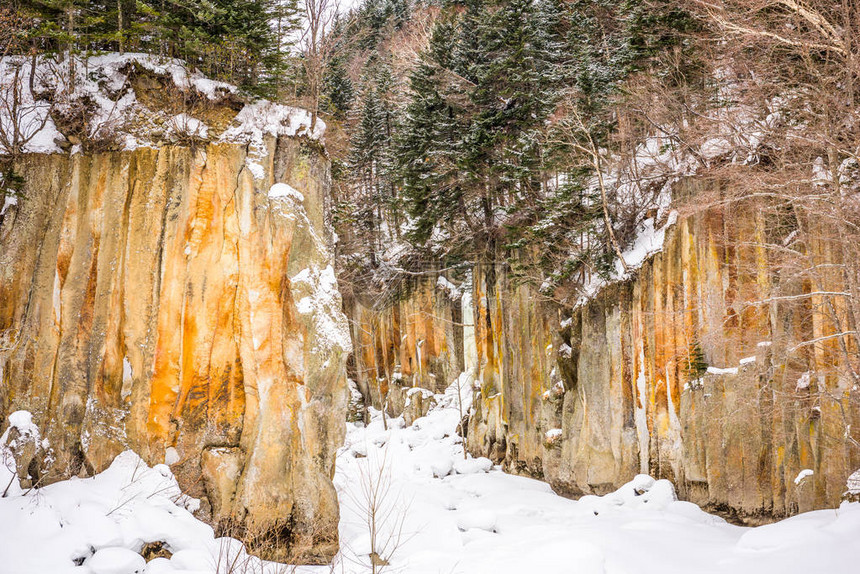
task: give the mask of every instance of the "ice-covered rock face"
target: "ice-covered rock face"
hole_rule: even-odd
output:
[[[3,413],[26,408],[52,447],[57,461],[43,472],[49,480],[104,470],[121,451],[131,447],[150,465],[168,463],[184,491],[207,500],[213,523],[231,518],[256,529],[275,529],[308,550],[305,560],[328,558],[337,548],[337,498],[331,482],[335,451],[342,441],[347,398],[345,368],[349,337],[334,276],[322,205],[329,186],[329,163],[315,141],[261,134],[263,148],[227,143],[183,147],[167,146],[97,154],[27,154],[16,164],[25,186],[17,204],[7,210],[0,226],[0,402]],[[282,183],[297,192],[285,196],[269,191]]]

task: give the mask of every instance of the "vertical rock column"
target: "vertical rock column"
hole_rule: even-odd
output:
[[[280,541],[272,558],[294,556],[307,561],[323,561],[336,551],[338,510],[332,480],[335,452],[343,439],[346,403],[345,358],[351,344],[334,277],[322,207],[329,184],[328,160],[314,142],[285,137],[268,139],[264,150],[250,158],[246,146],[216,143],[195,149],[170,147],[93,155],[57,156],[35,155],[23,158],[18,170],[26,181],[22,200],[5,215],[0,231],[0,405],[4,410],[29,409],[51,443],[56,461],[46,472],[50,480],[103,470],[120,451],[132,447],[150,464],[168,462],[186,490],[207,500],[213,522],[234,522],[251,534],[266,533]]]

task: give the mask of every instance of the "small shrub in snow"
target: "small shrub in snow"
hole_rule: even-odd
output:
[[[180,113],[173,117],[168,123],[168,136],[177,143],[184,145],[194,145],[206,141],[209,134],[209,129],[207,125],[200,120],[185,113]]]

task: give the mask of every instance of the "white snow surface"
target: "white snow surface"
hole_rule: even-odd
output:
[[[214,103],[230,98],[240,98],[236,87],[226,83],[212,80],[178,60],[138,53],[110,54],[85,58],[75,57],[75,92],[68,91],[69,63],[67,58],[38,57],[33,90],[28,86],[32,63],[28,57],[10,56],[0,58],[0,100],[9,100],[15,86],[14,79],[17,73],[21,104],[13,114],[7,106],[0,106],[0,123],[8,132],[13,125],[18,125],[25,141],[23,152],[40,153],[62,153],[60,145],[66,138],[58,131],[52,117],[87,100],[93,111],[89,124],[87,137],[106,139],[114,137],[128,150],[157,145],[161,134],[189,136],[195,139],[246,144],[259,155],[264,154],[264,135],[306,136],[322,141],[326,124],[318,119],[311,130],[311,114],[305,110],[261,100],[246,103],[228,127],[221,134],[215,134],[202,120],[187,113],[172,115],[158,109],[150,109],[138,99],[129,79],[130,70],[135,66],[170,79],[179,91],[197,91]],[[9,152],[0,143],[0,154]],[[52,110],[47,93],[55,103]]]
[[[837,509],[810,512],[758,528],[736,527],[688,502],[678,501],[672,483],[640,474],[612,494],[571,500],[556,495],[545,482],[503,473],[486,458],[463,457],[462,443],[454,431],[459,418],[456,384],[436,397],[438,405],[408,428],[401,418],[389,419],[385,430],[380,412],[373,411],[370,425],[348,424],[346,441],[339,454],[335,482],[341,503],[340,539],[342,549],[333,566],[301,567],[294,571],[305,574],[369,572],[371,541],[366,517],[368,485],[384,484],[379,508],[379,554],[391,564],[386,571],[414,574],[690,574],[764,574],[855,573],[860,562],[860,503],[844,503]],[[129,450],[118,457],[109,469],[93,478],[70,480],[0,500],[0,574],[132,572],[141,567],[134,555],[146,541],[165,540],[175,555],[151,561],[143,572],[215,573],[219,555],[244,552],[239,541],[215,538],[210,527],[194,518],[187,508],[193,500],[183,498],[169,469],[161,464],[150,470]],[[248,572],[278,572],[278,565],[256,562]],[[72,560],[84,559],[78,568]]]
[[[275,183],[270,189],[267,196],[271,199],[280,199],[289,198],[294,199],[301,204],[304,200],[304,195],[300,192],[288,184],[284,183]]]

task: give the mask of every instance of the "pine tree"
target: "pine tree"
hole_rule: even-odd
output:
[[[465,0],[465,13],[457,25],[456,40],[450,67],[459,75],[473,83],[477,80],[477,69],[482,63],[483,52],[479,30],[481,26],[481,20],[485,9],[484,0]]]
[[[439,68],[435,63],[424,60],[415,68],[410,77],[411,98],[406,111],[404,125],[398,143],[398,168],[409,213],[412,218],[412,226],[408,237],[417,244],[422,246],[429,240],[437,227],[455,228],[457,219],[454,215],[460,210],[462,198],[457,168],[460,138],[456,111],[440,94]]]
[[[335,117],[342,120],[345,119],[352,106],[355,95],[355,90],[353,83],[345,69],[343,56],[337,56],[329,62],[324,80],[325,88],[326,107],[327,111]]]
[[[471,175],[469,184],[479,201],[483,223],[484,242],[491,253],[495,253],[495,238],[498,234],[497,212],[501,207],[513,213],[521,200],[529,201],[533,189],[539,185],[538,170],[541,153],[537,136],[553,104],[552,93],[546,89],[540,69],[546,67],[543,61],[544,53],[540,50],[532,0],[512,0],[508,2],[498,2],[483,12],[478,29],[478,45],[481,52],[470,68],[476,83],[470,98],[476,110],[464,145],[463,168]]]

